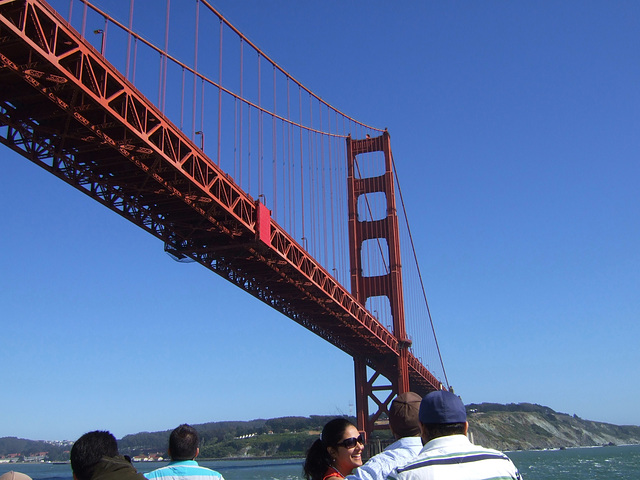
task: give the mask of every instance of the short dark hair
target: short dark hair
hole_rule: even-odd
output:
[[[187,424],[182,424],[171,432],[169,442],[169,450],[172,460],[191,460],[196,457],[199,444],[199,436],[195,428]]]
[[[447,424],[423,424],[424,428],[427,430],[428,440],[458,434],[465,434],[466,423],[449,423]]]
[[[103,457],[114,457],[119,455],[117,442],[114,436],[108,431],[93,431],[83,434],[73,445],[70,452],[70,460],[72,471],[78,480],[90,480],[92,476],[96,466]]]

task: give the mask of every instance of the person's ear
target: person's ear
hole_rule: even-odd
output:
[[[428,430],[424,424],[420,422],[419,424],[421,435],[422,444],[425,445],[428,441],[429,437],[427,436],[429,435]]]
[[[196,453],[194,459],[198,457],[200,451],[199,448],[199,446],[196,451]]]
[[[333,447],[327,447],[327,450],[331,458],[335,461],[337,454],[337,449],[336,449]]]

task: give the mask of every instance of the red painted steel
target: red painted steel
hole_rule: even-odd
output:
[[[27,158],[173,247],[178,252],[197,261],[328,341],[387,378],[397,378],[397,358],[405,356],[404,336],[394,336],[382,325],[341,285],[268,215],[265,207],[240,189],[236,183],[212,161],[45,2],[38,0],[4,0],[0,7],[0,142]],[[422,394],[440,386],[439,381],[414,357],[408,352],[406,366],[411,389]]]
[[[256,200],[256,240],[258,240],[267,246],[270,246],[270,233],[271,235],[270,226],[271,220],[270,213],[269,209],[263,204]]]
[[[425,393],[419,385],[410,384],[409,365],[411,339],[407,336],[405,325],[400,252],[399,227],[395,199],[395,192],[389,132],[384,132],[380,137],[356,140],[347,137],[348,185],[350,257],[352,291],[358,302],[364,305],[369,297],[386,296],[390,303],[394,334],[397,341],[397,355],[391,360],[393,375],[375,369],[371,378],[367,375],[366,362],[358,356],[354,356],[356,389],[356,405],[358,428],[368,433],[376,428],[376,422],[382,414],[388,412],[388,404],[395,395],[409,391],[413,388],[417,393]],[[388,271],[385,275],[363,276],[362,253],[363,242],[372,239],[384,239],[388,245],[389,265]],[[361,220],[367,217],[363,212],[358,212],[358,197],[371,193],[383,192],[386,200],[386,217],[379,220]],[[381,151],[384,155],[384,174],[374,177],[361,177],[356,174],[356,156]],[[392,384],[375,387],[374,383],[381,374],[385,376]],[[369,400],[377,404],[377,411],[369,415]],[[381,401],[377,394],[380,390],[388,393],[387,397]],[[438,383],[433,383],[431,389],[441,388]]]

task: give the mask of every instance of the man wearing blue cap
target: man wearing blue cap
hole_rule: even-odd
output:
[[[518,470],[508,457],[501,452],[474,445],[466,437],[468,426],[465,407],[460,398],[451,392],[442,390],[429,393],[421,400],[419,417],[422,441],[424,445],[418,456],[405,465],[397,468],[388,476],[388,480],[473,480],[504,479],[523,480]]]

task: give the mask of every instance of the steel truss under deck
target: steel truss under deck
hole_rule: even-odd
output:
[[[272,219],[266,207],[244,192],[61,17],[47,4],[38,0],[3,0],[0,6],[0,142],[155,236],[182,254],[191,258],[253,295],[388,378],[396,378],[401,343],[313,258]],[[407,356],[407,371],[412,391],[423,394],[440,386],[440,382],[409,352]]]

